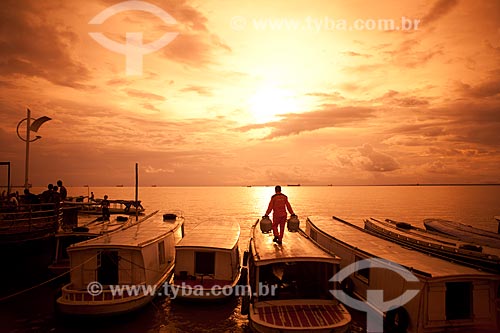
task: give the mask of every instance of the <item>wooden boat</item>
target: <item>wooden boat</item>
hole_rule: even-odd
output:
[[[171,284],[177,289],[177,299],[198,300],[213,300],[224,299],[233,295],[233,289],[238,283],[241,272],[241,265],[239,247],[240,226],[237,222],[229,221],[202,222],[191,230],[175,247],[176,253],[175,275]]]
[[[86,241],[71,245],[68,249],[71,265],[70,277],[72,281],[62,288],[62,296],[57,299],[57,305],[60,312],[71,315],[92,316],[114,315],[133,311],[149,303],[157,294],[163,292],[163,284],[170,279],[174,271],[175,253],[175,245],[182,238],[184,219],[159,212],[155,212],[140,221],[125,228]]]
[[[136,213],[143,215],[145,210],[140,201],[128,200],[107,200],[111,203],[109,208],[110,214],[121,214],[136,215]],[[67,207],[79,207],[79,214],[85,214],[102,215],[102,211],[101,204],[102,199],[97,199],[91,202],[71,201],[65,201],[64,204]]]
[[[365,230],[377,236],[388,240],[417,250],[438,257],[451,260],[455,262],[495,273],[500,273],[500,249],[483,247],[468,243],[462,242],[456,239],[450,238],[438,233],[415,227],[408,223],[395,221],[388,219],[382,221],[372,218],[364,221],[365,225]]]
[[[79,218],[80,222],[78,226],[71,229],[64,229],[55,234],[55,248],[53,260],[51,264],[48,267],[51,272],[56,275],[60,275],[66,272],[69,272],[70,266],[70,259],[67,250],[68,247],[74,244],[94,238],[98,237],[106,233],[112,232],[124,227],[130,222],[128,217],[124,220],[120,218],[122,216],[112,216],[110,221],[104,221],[94,216],[89,221],[85,222],[81,215]]]
[[[496,248],[500,248],[500,234],[477,228],[457,222],[440,219],[424,219],[424,224],[426,229],[453,236],[463,241]]]
[[[338,218],[311,217],[306,220],[306,233],[318,244],[327,250],[332,251],[341,257],[341,269],[364,259],[382,258],[389,269],[371,268],[360,269],[341,282],[345,292],[362,300],[384,317],[384,331],[425,333],[430,332],[499,332],[500,312],[498,306],[500,299],[500,275],[489,273],[424,254],[373,235],[360,227]],[[406,303],[384,313],[374,305],[367,301],[367,290],[383,290],[384,300],[389,301],[412,289],[421,291]],[[418,278],[418,282],[410,282],[389,266],[393,264],[404,268]]]
[[[339,257],[328,253],[315,244],[300,230],[296,232],[288,232],[281,246],[274,243],[272,233],[261,233],[258,220],[252,227],[248,256],[248,271],[247,278],[249,289],[249,296],[243,297],[242,310],[244,314],[248,313],[249,325],[254,332],[347,332],[350,326],[351,316],[344,306],[334,298],[330,292],[335,287],[329,280],[336,272],[340,261]]]

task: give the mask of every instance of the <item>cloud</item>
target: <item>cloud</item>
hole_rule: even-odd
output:
[[[213,94],[210,88],[202,86],[190,85],[180,90],[182,92],[193,92],[199,94],[197,95],[206,96],[212,96]]]
[[[145,99],[152,100],[163,101],[167,99],[163,96],[151,93],[133,89],[129,89],[127,90],[126,91],[127,95],[133,97],[137,97]]]
[[[73,57],[72,52],[73,45],[79,42],[78,35],[60,21],[52,17],[48,17],[48,10],[44,6],[42,2],[34,1],[27,2],[23,1],[8,0],[1,3],[0,10],[0,19],[2,26],[0,33],[0,75],[5,76],[11,76],[20,75],[24,77],[33,77],[42,78],[57,85],[79,88],[85,88],[84,82],[90,78],[89,70],[80,62]]]
[[[228,53],[232,50],[217,37],[208,33],[202,32],[193,33],[193,32],[186,31],[179,33],[178,37],[165,48],[163,50],[163,56],[171,61],[183,63],[196,67],[201,67],[218,62],[217,61],[217,57],[222,53]]]
[[[422,18],[422,23],[427,25],[438,20],[450,12],[454,8],[459,4],[459,0],[438,0],[426,14]]]
[[[390,90],[379,98],[375,100],[376,102],[403,107],[420,107],[429,105],[429,101],[423,98],[415,96],[406,96],[406,95],[394,90]]]
[[[154,166],[149,165],[143,170],[147,173],[151,174],[166,173],[173,173],[176,171],[172,169],[156,168],[152,167]]]
[[[419,49],[421,42],[417,39],[407,39],[399,44],[395,49],[386,51],[384,52],[389,55],[391,63],[396,66],[400,66],[404,67],[413,68],[421,66],[426,64],[436,57],[445,54],[445,49],[443,45],[439,44],[434,45],[423,50]]]
[[[391,172],[400,169],[398,162],[388,155],[374,150],[372,146],[368,144],[364,144],[363,146],[353,149],[354,148],[346,149],[338,149],[338,151],[334,152],[334,159],[337,165],[344,168],[352,168],[352,167],[366,171],[373,172]]]
[[[467,97],[482,98],[495,96],[500,94],[500,78],[494,77],[487,80],[477,84],[474,86],[468,85],[470,84],[459,83],[459,90],[463,95]]]
[[[298,134],[302,132],[315,130],[323,128],[337,127],[341,127],[349,125],[356,126],[358,122],[374,117],[373,113],[373,109],[362,107],[339,107],[335,105],[331,105],[327,104],[320,110],[303,113],[289,114],[279,115],[283,120],[260,124],[255,124],[237,128],[241,131],[249,131],[255,129],[268,128],[272,128],[272,132],[263,139],[270,139]]]
[[[343,54],[354,57],[360,57],[369,58],[373,56],[369,54],[364,54],[351,51],[347,51],[349,52],[343,52]]]

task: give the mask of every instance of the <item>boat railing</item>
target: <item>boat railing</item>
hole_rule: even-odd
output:
[[[62,212],[59,208],[59,206],[54,203],[45,203],[41,204],[22,204],[17,207],[8,210],[0,211],[0,229],[22,228],[29,232],[30,231],[39,229],[54,224],[59,225],[62,221]]]
[[[65,201],[63,205],[73,207],[77,207],[83,212],[99,212],[102,210],[101,203],[102,199],[98,199],[95,201],[88,202],[72,201]],[[110,204],[110,209],[122,210],[124,212],[128,212],[131,208],[138,209],[143,212],[144,209],[142,205],[140,199],[139,201],[129,200],[108,200]]]
[[[86,302],[90,301],[95,302],[100,302],[118,300],[142,296],[147,296],[150,292],[147,287],[145,282],[133,286],[131,285],[116,286],[112,289],[105,285],[100,293],[92,293],[85,289],[71,289],[74,285],[72,284],[67,285],[62,288],[62,298],[69,302]],[[151,289],[152,294],[155,291]]]

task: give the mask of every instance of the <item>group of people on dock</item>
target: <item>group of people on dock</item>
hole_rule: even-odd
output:
[[[52,183],[48,184],[47,189],[38,195],[30,192],[29,188],[25,188],[21,196],[18,191],[11,193],[6,193],[6,191],[3,191],[0,198],[0,203],[2,210],[18,210],[21,205],[28,205],[49,203],[58,205],[62,202],[67,199],[67,190],[63,183],[61,179],[56,182],[57,185],[53,185]]]

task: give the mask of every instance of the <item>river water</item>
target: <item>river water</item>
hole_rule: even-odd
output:
[[[362,226],[364,217],[387,218],[408,222],[423,227],[423,218],[442,218],[464,223],[496,232],[497,224],[493,217],[500,214],[500,186],[332,186],[318,187],[296,186],[291,187],[283,186],[283,193],[287,195],[294,210],[301,220],[309,216],[336,216]],[[125,316],[99,321],[76,321],[66,319],[55,313],[54,303],[62,282],[55,281],[0,303],[0,332],[129,332],[249,332],[246,318],[240,314],[239,299],[234,299],[226,303],[205,305],[183,304],[165,298],[156,298],[153,303],[138,312]],[[148,213],[159,209],[183,212],[186,233],[200,222],[208,220],[215,222],[231,218],[240,223],[241,229],[240,249],[247,246],[251,226],[265,211],[275,187],[140,187],[139,198]],[[106,194],[111,199],[134,199],[136,190],[132,187],[69,187],[69,196],[87,195],[92,190],[97,198],[101,198]],[[51,276],[43,274],[32,278],[32,285]],[[9,274],[9,267],[3,267],[1,274]],[[33,188],[32,193],[41,193],[43,188]],[[286,234],[283,242],[286,246]]]

